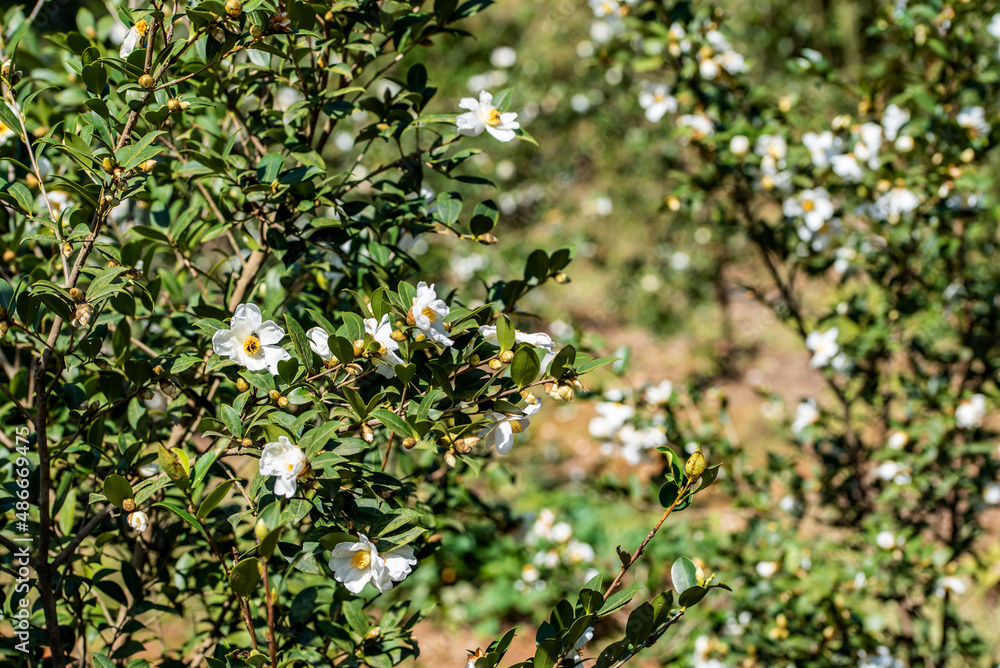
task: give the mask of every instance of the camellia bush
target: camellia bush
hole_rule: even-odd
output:
[[[997,161],[1000,20],[992,3],[934,2],[822,3],[822,12],[783,11],[774,3],[727,9],[698,3],[610,2],[593,5],[588,62],[607,97],[625,85],[633,99],[615,98],[616,108],[648,133],[645,156],[658,163],[666,234],[702,226],[722,285],[720,304],[748,295],[768,308],[799,339],[809,364],[823,375],[824,392],[802,398],[784,421],[791,448],[762,453],[745,449],[735,437],[724,396],[694,380],[660,408],[636,393],[605,403],[592,434],[639,450],[636,432],[661,425],[671,443],[696,442],[733,465],[724,485],[742,514],[739,529],[685,546],[721,572],[738,573],[736,593],[705,616],[693,659],[699,666],[946,666],[995,665],[1000,658],[996,622],[996,510],[1000,500],[1000,466],[995,415],[998,364]],[[721,347],[720,368],[740,367],[739,347]],[[770,416],[781,418],[780,399],[761,387]],[[763,335],[764,326],[727,332],[732,340]],[[617,72],[613,87],[600,83],[608,71]]]
[[[514,140],[532,142],[511,110],[512,90],[441,100],[423,55],[467,37],[461,25],[490,4],[481,1],[286,3],[205,0],[197,4],[155,2],[109,14],[99,2],[66,16],[12,9],[3,17],[0,132],[3,274],[0,282],[3,444],[1,544],[13,557],[4,567],[5,652],[14,665],[394,666],[419,655],[412,628],[425,614],[408,606],[407,581],[439,549],[470,497],[465,489],[482,469],[495,467],[546,404],[572,401],[584,375],[613,362],[555,344],[536,316],[519,308],[524,297],[550,281],[562,283],[574,250],[556,247],[531,251],[521,273],[474,287],[475,297],[462,301],[421,271],[419,249],[445,236],[474,247],[495,245],[499,211],[483,179],[466,174],[462,165],[480,151],[503,152]],[[668,516],[714,482],[720,470],[697,451],[682,459],[664,444],[667,467],[647,537],[631,550],[619,549],[616,572],[597,575],[538,622],[534,668],[577,664],[582,645],[592,643],[598,667],[618,666],[655,643],[719,582],[679,553],[672,561],[670,589],[635,605],[625,577]],[[470,657],[476,668],[496,667],[512,641],[514,630]],[[621,623],[598,623],[631,604]]]

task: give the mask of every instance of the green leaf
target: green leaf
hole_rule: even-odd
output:
[[[587,373],[592,372],[611,364],[612,364],[620,359],[618,357],[608,356],[594,359],[582,365],[576,369],[577,373],[582,375]]]
[[[157,137],[165,133],[161,131],[155,131],[147,134],[136,143],[126,146],[116,152],[116,157],[120,167],[125,170],[131,170],[147,160],[154,157],[163,150],[163,148],[151,146]]]
[[[133,489],[126,479],[119,475],[113,474],[104,479],[104,493],[108,500],[116,506],[122,509],[123,503],[126,499],[134,499],[134,494]]]
[[[241,438],[243,434],[243,428],[240,414],[231,405],[223,404],[221,408],[221,418],[227,429],[234,437]]]
[[[628,619],[626,626],[626,635],[631,642],[636,646],[642,645],[646,641],[653,629],[653,625],[655,614],[653,606],[649,602],[644,602],[633,610]]]
[[[680,595],[688,588],[698,586],[697,575],[697,568],[693,562],[687,557],[679,557],[673,564],[671,568],[671,580],[675,591]]]
[[[182,451],[175,449],[168,450],[162,444],[158,444],[158,462],[161,468],[167,475],[172,480],[184,490],[189,486],[188,474],[189,466],[185,466],[188,457]]]
[[[498,343],[502,351],[511,350],[515,344],[515,338],[516,332],[514,327],[509,318],[505,315],[501,315],[497,320],[496,325],[496,331]]]
[[[180,517],[197,530],[207,539],[208,537],[203,526],[197,518],[185,510],[173,504],[165,502],[159,502],[154,504],[152,506],[166,509]]]
[[[462,207],[462,203],[461,194],[454,192],[445,192],[439,194],[436,200],[437,212],[440,219],[445,225],[450,226],[454,225],[457,221],[461,213]]]
[[[534,658],[534,668],[551,668],[555,665],[556,659],[559,655],[560,641],[556,638],[552,638],[542,641],[538,646]]]
[[[566,345],[556,354],[551,363],[548,372],[551,377],[557,379],[561,378],[566,370],[571,369],[576,357],[576,350],[574,346],[570,345]]]
[[[197,511],[197,518],[203,519],[222,502],[235,482],[233,479],[227,479],[218,485],[201,503]]]
[[[115,668],[114,664],[106,657],[102,654],[93,654],[92,656],[94,668]]]
[[[416,437],[417,435],[407,421],[391,411],[383,408],[373,410],[371,416],[379,420],[384,425],[400,436],[405,437],[412,436]]]
[[[250,557],[242,560],[233,568],[230,574],[230,583],[231,587],[236,594],[243,597],[248,597],[254,592],[260,580],[259,561],[256,557]]]
[[[510,368],[511,379],[517,384],[519,389],[522,389],[535,381],[541,369],[541,363],[532,347],[522,346],[515,352]]]
[[[617,662],[625,652],[629,645],[628,639],[623,639],[606,647],[599,656],[594,668],[609,668]]]
[[[621,591],[608,597],[601,609],[597,612],[597,616],[605,616],[621,608],[628,604],[638,591],[638,587],[633,587],[626,590]]]
[[[20,127],[20,122],[14,111],[10,108],[6,102],[0,102],[0,121],[17,135],[19,139],[23,139]]]
[[[295,349],[302,364],[308,369],[312,367],[313,357],[312,353],[306,333],[302,326],[293,318],[285,312],[284,319]]]
[[[679,596],[678,601],[678,605],[683,608],[686,608],[694,605],[701,601],[709,591],[706,587],[695,585],[683,591]]]
[[[329,442],[335,438],[337,429],[342,426],[340,422],[327,422],[322,425],[307,432],[303,436],[299,441],[298,446],[305,454],[307,458],[311,458],[320,452]]]

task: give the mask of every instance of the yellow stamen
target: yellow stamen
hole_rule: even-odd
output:
[[[428,318],[431,323],[435,322],[437,318],[437,314],[429,306],[422,309],[422,315]]]
[[[147,21],[141,18],[134,26],[137,32],[142,36],[146,36],[148,32],[149,26]]]
[[[489,113],[489,117],[485,124],[495,127],[500,124],[501,120],[501,113],[496,109],[492,109]]]
[[[261,345],[259,337],[255,334],[251,334],[245,338],[242,345],[245,352],[250,355],[255,355],[261,351]]]
[[[522,425],[517,420],[510,421],[511,428],[513,433],[522,433]]]
[[[802,204],[803,210],[807,212],[812,212],[815,208],[815,203],[811,200],[805,200]]]
[[[367,567],[370,565],[371,559],[369,552],[365,551],[358,551],[351,560],[351,565],[357,569],[362,569]]]

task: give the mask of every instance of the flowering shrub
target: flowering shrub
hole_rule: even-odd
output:
[[[692,381],[689,402],[650,416],[637,395],[623,405],[602,405],[591,432],[633,453],[642,452],[633,433],[662,424],[670,443],[698,442],[712,455],[734,464],[724,485],[747,514],[727,542],[706,540],[696,554],[722,571],[744,575],[726,610],[711,614],[695,650],[695,665],[994,665],[999,658],[995,627],[969,607],[992,607],[996,581],[987,537],[998,498],[1000,463],[993,413],[997,396],[996,295],[1000,272],[995,259],[996,215],[997,24],[991,4],[884,1],[818,17],[785,16],[773,5],[745,7],[731,17],[720,9],[690,3],[612,2],[594,8],[590,58],[597,82],[612,70],[623,83],[603,86],[607,95],[625,85],[634,97],[617,105],[649,140],[643,150],[657,159],[667,228],[693,220],[703,227],[720,281],[719,302],[727,309],[737,286],[787,324],[823,375],[825,392],[801,399],[789,425],[794,450],[755,455],[735,440],[725,402],[709,397]],[[738,332],[729,331],[720,366],[731,370],[739,359]]]
[[[1,215],[4,271],[0,285],[4,416],[18,431],[2,440],[14,466],[3,469],[4,547],[17,555],[20,541],[32,544],[18,572],[38,593],[4,598],[18,651],[49,664],[149,665],[148,653],[158,646],[163,665],[397,665],[419,654],[411,631],[423,612],[407,609],[406,581],[437,550],[465,481],[509,451],[544,404],[572,401],[582,376],[614,361],[556,345],[519,304],[550,278],[563,283],[572,248],[532,250],[520,275],[483,284],[468,301],[425,281],[417,250],[435,236],[494,246],[499,206],[479,196],[485,183],[462,168],[484,146],[498,151],[518,137],[531,143],[511,110],[511,91],[439,102],[421,54],[460,34],[460,24],[490,3],[341,2],[334,5],[206,0],[197,4],[152,4],[101,16],[81,8],[65,31],[43,30],[16,7],[3,20]],[[620,567],[613,579],[595,573],[573,600],[561,600],[538,631],[535,668],[575,663],[598,623],[629,604],[637,588],[617,589],[669,514],[683,508],[719,474],[698,451],[682,461],[661,445],[670,467],[660,493],[661,519],[633,552],[619,549]],[[600,648],[598,666],[619,665],[652,644],[719,583],[683,556],[673,561],[670,590],[632,608],[621,636]],[[568,562],[590,558],[589,545],[573,542],[558,523],[545,536]],[[513,630],[472,658],[478,668],[496,666],[511,643]],[[159,635],[164,624],[183,624],[184,634]]]

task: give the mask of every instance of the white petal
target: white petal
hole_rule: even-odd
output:
[[[494,436],[495,440],[494,445],[499,454],[504,455],[510,451],[513,445],[513,430],[508,419],[498,423]]]
[[[284,330],[273,321],[269,320],[261,324],[256,328],[256,332],[260,340],[263,345],[271,345],[276,344],[281,341],[285,334]]]
[[[277,346],[264,346],[263,351],[264,363],[272,375],[277,375],[278,371],[277,366],[279,361],[292,359],[289,352]]]
[[[486,126],[486,130],[497,140],[505,143],[511,141],[516,137],[516,133],[512,130],[503,129]]]
[[[240,343],[233,334],[232,330],[219,330],[212,336],[213,348],[216,354],[225,357],[229,357],[237,349]]]
[[[262,319],[261,310],[254,304],[240,304],[235,311],[232,320],[233,324],[239,322],[249,324],[251,330],[255,330],[260,326]]]

